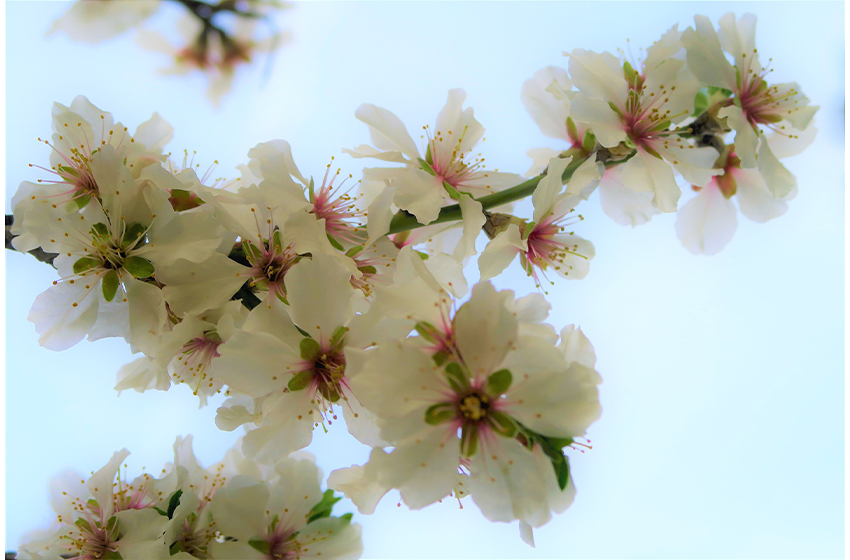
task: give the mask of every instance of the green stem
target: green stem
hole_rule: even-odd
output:
[[[486,210],[525,198],[532,195],[540,181],[545,175],[545,173],[527,180],[520,184],[502,191],[474,199],[482,204],[482,209]],[[400,211],[392,218],[388,234],[393,234],[421,227],[424,225],[419,223],[414,216],[405,211]],[[441,209],[438,218],[429,225],[456,221],[463,219],[459,203]],[[589,156],[575,158],[566,168],[562,177],[562,183],[567,183],[577,168],[584,163]],[[611,164],[620,163],[619,161]]]

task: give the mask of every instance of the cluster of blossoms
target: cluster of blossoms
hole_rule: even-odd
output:
[[[137,43],[145,49],[165,55],[171,60],[172,65],[162,70],[164,74],[204,73],[209,80],[208,96],[214,104],[231,88],[237,69],[248,64],[262,53],[269,54],[288,39],[288,34],[275,30],[270,16],[276,11],[287,8],[289,4],[276,0],[221,0],[214,2],[199,0],[171,0],[185,9],[175,24],[180,40],[175,44],[159,31],[143,25],[168,2],[161,0],[77,0],[67,12],[53,23],[50,32],[63,32],[72,40],[93,43],[104,41],[138,27]]]
[[[361,526],[351,523],[352,514],[332,516],[332,508],[339,499],[331,490],[321,491],[321,472],[310,455],[305,453],[294,455],[272,465],[262,465],[244,457],[237,449],[228,450],[221,462],[206,468],[200,466],[191,449],[192,439],[178,437],[174,445],[174,462],[165,465],[158,477],[145,473],[131,480],[127,478],[125,461],[129,453],[126,449],[116,453],[104,467],[87,477],[73,471],[65,471],[50,483],[51,500],[56,516],[54,526],[28,534],[16,557],[23,560],[55,560],[72,557],[79,560],[164,559],[273,559],[318,558],[342,560],[356,560],[362,553]]]
[[[752,45],[753,17],[723,17],[719,36],[703,17],[683,33],[674,27],[649,49],[641,64],[578,49],[570,53],[570,72],[547,67],[523,86],[522,99],[545,134],[568,141],[566,151],[533,149],[532,179],[488,169],[476,148],[485,134],[459,88],[451,91],[433,126],[425,125],[419,145],[397,115],[366,103],[355,114],[369,127],[371,142],[344,152],[383,163],[350,183],[331,162],[315,178],[298,170],[290,145],[279,139],[253,147],[237,181],[213,181],[162,152],[173,131],[157,114],[132,133],[83,97],[54,107],[49,180],[22,184],[14,200],[13,247],[52,255],[60,279],[37,298],[29,315],[44,347],[62,351],[84,338],[123,337],[140,357],[119,370],[116,389],[142,391],[186,383],[203,404],[217,393],[228,397],[217,410],[216,425],[223,430],[245,430],[240,450],[254,465],[277,465],[310,443],[315,429],[329,430],[341,414],[349,433],[372,450],[368,463],[334,471],[327,482],[368,515],[387,492],[397,490],[409,508],[421,508],[447,497],[472,500],[490,521],[518,522],[522,539],[533,545],[533,532],[571,504],[575,491],[565,450],[588,447],[585,432],[600,414],[595,352],[581,330],[571,325],[558,331],[546,321],[550,307],[541,293],[518,297],[489,283],[515,260],[539,287],[552,273],[565,279],[584,279],[595,253],[592,244],[567,229],[582,220],[574,211],[598,186],[605,211],[620,223],[642,224],[657,212],[676,212],[681,192],[676,173],[700,192],[681,212],[677,229],[689,250],[716,251],[734,194],[746,216],[773,217],[795,191],[794,179],[777,159],[811,140],[813,108],[795,85],[767,86]],[[271,558],[288,557],[288,536],[263,517],[264,537],[243,525],[208,536],[203,545],[251,546]],[[482,232],[490,239],[477,260],[482,280],[470,289],[463,272]],[[97,539],[131,534],[132,522],[100,517]],[[530,196],[534,212],[527,220],[511,214],[512,202]],[[159,544],[202,559],[207,552],[193,544],[174,549],[168,537]],[[269,483],[243,482],[267,502]],[[236,496],[219,507],[240,511]],[[282,485],[293,471],[276,469]],[[732,66],[722,49],[739,56]],[[223,528],[212,500],[214,523]],[[723,138],[734,129],[734,145]]]

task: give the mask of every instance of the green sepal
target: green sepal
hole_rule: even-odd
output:
[[[247,542],[251,547],[265,555],[270,556],[271,554],[271,544],[269,541],[260,539],[251,539]]]
[[[346,251],[345,255],[350,258],[352,258],[357,254],[363,249],[363,245],[360,245],[352,247]]]
[[[450,362],[445,368],[446,378],[453,390],[457,393],[462,392],[469,388],[469,381],[467,376],[458,362]]]
[[[81,210],[86,207],[91,200],[92,196],[80,196],[73,199],[72,202],[76,205],[79,210]]]
[[[650,130],[655,132],[662,131],[666,129],[670,126],[671,122],[671,121],[667,120],[663,120],[657,124]]]
[[[446,191],[451,199],[460,201],[462,199],[463,195],[447,182],[443,180],[443,186]]]
[[[305,370],[294,375],[287,385],[290,391],[299,391],[304,389],[312,382],[313,374],[313,370]]]
[[[663,159],[663,158],[658,152],[651,148],[647,146],[644,146],[643,148],[645,152],[659,159]]]
[[[501,412],[490,410],[488,412],[489,424],[496,433],[502,436],[511,438],[515,436],[518,429],[516,424],[511,417]]]
[[[432,335],[436,329],[433,325],[424,321],[415,323],[414,330],[427,341],[432,343],[436,343],[436,338]]]
[[[441,350],[432,355],[433,360],[437,366],[441,366],[452,356],[448,351]]]
[[[167,516],[167,512],[156,506],[153,506],[153,509],[159,513],[160,515],[168,517]]]
[[[314,189],[315,191],[314,184],[314,180],[312,176],[311,175],[308,188],[309,196],[309,200],[312,201],[314,200]]]
[[[136,243],[139,239],[143,237],[147,229],[145,226],[139,223],[132,223],[127,229],[122,237],[121,248],[125,250]]]
[[[371,265],[365,265],[367,266],[358,267],[359,271],[365,274],[370,274],[372,275],[377,274],[377,268]]]
[[[562,449],[570,445],[574,442],[574,438],[546,438],[549,444],[558,449]]]
[[[182,489],[177,489],[171,496],[169,500],[167,512],[169,519],[172,519],[174,513],[180,502],[180,498],[183,492]]]
[[[194,193],[190,191],[181,189],[169,189],[169,201],[173,209],[177,212],[181,212],[193,209],[205,204],[204,200]]]
[[[507,369],[501,369],[491,374],[487,380],[487,388],[488,394],[494,397],[501,395],[509,388],[512,382],[512,373]]]
[[[280,229],[274,231],[272,238],[273,249],[277,255],[283,252],[283,247]]]
[[[578,140],[579,136],[578,135],[578,131],[576,123],[573,118],[568,116],[566,120],[566,125],[568,136],[571,140]]]
[[[335,497],[333,490],[329,489],[325,491],[321,500],[311,508],[307,523],[310,523],[318,519],[330,517],[334,505],[343,498],[341,497]]]
[[[341,346],[344,341],[345,334],[347,333],[348,329],[343,326],[339,326],[333,333],[330,340],[330,346],[333,350],[339,346]]]
[[[531,438],[537,443],[541,445],[542,451],[549,457],[556,475],[559,486],[562,491],[566,488],[569,478],[569,468],[568,461],[562,449],[557,445],[565,440],[561,438],[555,438],[551,439],[532,432]]]
[[[615,103],[611,102],[607,103],[611,109],[619,116],[623,117],[622,113]]]
[[[307,338],[312,338],[310,334],[306,331],[302,329],[296,325],[294,325],[300,334]]]
[[[107,534],[112,534],[112,533],[117,527],[119,522],[117,517],[113,516],[107,521],[107,527],[106,525]]]
[[[425,158],[426,162],[430,165],[433,165],[433,157],[431,149],[431,144],[429,141],[428,146],[426,151]]]
[[[102,238],[109,238],[109,230],[106,224],[100,223],[93,224],[91,230],[92,235],[96,235]]]
[[[473,456],[477,450],[478,438],[478,429],[476,425],[472,424],[464,424],[461,430],[461,442],[460,444],[461,454],[467,457]]]
[[[433,169],[429,162],[420,158],[418,160],[422,169],[428,173],[433,176],[436,176],[436,172]]]
[[[75,274],[80,274],[85,271],[94,268],[98,267],[102,265],[102,261],[98,259],[91,257],[83,257],[76,261],[73,266],[73,270]]]
[[[155,269],[151,262],[141,257],[134,256],[126,257],[123,263],[123,267],[135,278],[148,278],[153,276]]]
[[[169,552],[172,556],[176,554],[185,550],[184,543],[181,541],[175,541],[169,548]]]
[[[242,246],[244,255],[251,265],[256,265],[260,262],[262,258],[262,251],[249,241],[243,239]]]
[[[329,234],[327,234],[327,237],[331,245],[335,248],[340,251],[344,251],[345,250],[343,246],[335,239]]]
[[[693,117],[697,117],[703,113],[708,109],[709,104],[708,97],[708,92],[704,89],[700,89],[696,94],[694,100],[694,111],[692,114]]]
[[[123,560],[123,556],[117,551],[113,551],[109,550],[103,554],[100,558],[100,560]]]
[[[725,88],[714,86],[708,86],[707,91],[709,95],[714,95],[719,93],[728,98],[734,94],[731,90]]]
[[[534,229],[536,222],[531,221],[526,223],[521,226],[521,238],[526,241],[530,236]]]
[[[414,252],[422,259],[420,260],[428,260],[429,256],[428,254],[422,251],[415,250]]]
[[[300,343],[300,354],[302,359],[310,362],[314,361],[321,354],[321,348],[318,342],[311,338],[303,338]]]
[[[78,519],[74,521],[74,524],[82,529],[83,529],[89,532],[93,532],[93,529],[90,524],[86,520],[82,518],[78,518]]]
[[[433,405],[426,410],[424,417],[427,424],[432,425],[438,425],[453,419],[456,415],[454,404],[450,403],[439,403],[434,405]]]
[[[346,523],[350,523],[351,522],[353,517],[353,513],[347,513],[339,517],[340,520]]]
[[[597,141],[595,134],[591,131],[587,130],[582,141],[582,150],[586,152],[592,152],[595,150]]]
[[[625,80],[631,84],[635,77],[637,73],[629,62],[625,61],[623,65],[623,75]]]
[[[117,272],[115,270],[111,270],[102,278],[102,291],[104,299],[108,302],[111,302],[116,295],[120,282]]]

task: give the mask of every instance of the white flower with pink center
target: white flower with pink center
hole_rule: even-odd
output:
[[[554,157],[550,160],[546,176],[541,180],[533,196],[534,210],[533,222],[529,222],[513,217],[486,247],[479,259],[479,266],[482,281],[499,275],[519,254],[522,267],[539,287],[547,269],[566,279],[580,279],[585,277],[589,269],[589,262],[595,254],[593,244],[565,229],[582,220],[581,215],[574,215],[574,207],[583,199],[579,196],[569,193],[584,190],[587,184],[596,184],[600,176],[596,164],[588,161],[588,173],[576,173],[564,189],[561,183],[562,174],[573,158]]]
[[[743,168],[759,168],[771,193],[780,198],[786,197],[794,186],[788,179],[789,173],[772,152],[764,136],[765,129],[795,141],[810,125],[818,107],[812,105],[796,83],[769,84],[766,79],[772,70],[762,65],[755,44],[756,16],[747,13],[738,20],[730,11],[719,20],[719,32],[715,30],[708,17],[695,15],[695,26],[686,30],[682,36],[682,42],[686,49],[688,66],[697,77],[707,85],[727,89],[731,96],[723,101],[718,113],[735,132],[735,151]],[[727,53],[734,58],[734,65],[726,59]]]
[[[593,369],[592,346],[572,329],[564,329],[562,346],[556,347],[549,335],[539,336],[521,326],[521,319],[541,319],[508,291],[498,292],[487,282],[475,286],[471,299],[458,310],[450,324],[418,325],[419,337],[380,345],[377,349],[353,353],[359,368],[352,376],[351,385],[363,404],[377,415],[382,437],[395,448],[390,452],[374,448],[368,464],[332,472],[328,485],[345,493],[363,513],[370,513],[384,494],[394,488],[399,490],[403,501],[413,509],[424,507],[452,494],[461,499],[464,486],[488,518],[498,521],[520,520],[530,528],[547,523],[553,511],[562,512],[572,500],[574,492],[562,447],[574,444],[600,413],[596,385],[601,381]]]
[[[653,204],[662,212],[674,212],[681,192],[673,173],[673,168],[692,184],[705,186],[718,171],[712,168],[718,154],[713,148],[695,147],[679,134],[688,132],[674,127],[691,115],[694,105],[694,96],[701,86],[680,58],[674,58],[681,55],[680,35],[675,26],[650,48],[639,70],[608,53],[597,53],[576,48],[570,55],[570,75],[579,92],[573,100],[570,108],[572,117],[578,122],[588,124],[603,148],[615,148],[621,144],[636,149],[636,155],[624,164],[622,179],[625,186],[636,191],[649,191],[653,193]]]
[[[466,199],[493,193],[521,183],[523,178],[519,175],[483,169],[486,162],[482,156],[473,154],[474,147],[483,140],[484,127],[475,119],[471,108],[462,109],[467,94],[461,89],[451,89],[449,93],[447,103],[438,115],[435,127],[423,126],[424,147],[420,150],[402,122],[394,113],[370,104],[363,104],[356,111],[355,116],[369,126],[374,147],[363,145],[345,152],[357,158],[369,157],[389,162],[404,164],[404,167],[365,169],[363,177],[381,181],[393,189],[392,204],[413,214],[421,224],[428,225],[436,219],[442,206],[461,200],[464,221],[483,220],[480,204]],[[369,217],[388,227],[392,209],[388,201],[378,196],[369,208]],[[474,240],[481,229],[465,227],[464,236],[471,238],[472,252],[465,248],[460,260],[474,253]],[[369,236],[371,240],[386,233],[386,229],[374,232],[370,227]]]
[[[315,215],[317,219],[324,220],[326,232],[338,242],[343,242],[355,245],[361,244],[364,240],[366,212],[358,207],[356,195],[352,196],[350,192],[356,185],[344,191],[342,189],[350,175],[334,188],[334,184],[340,173],[339,169],[334,173],[329,172],[332,164],[328,164],[322,183],[318,190],[314,189],[312,180],[310,184],[309,194],[312,207],[309,212]]]
[[[310,258],[303,258],[287,275],[287,305],[278,300],[259,306],[251,312],[240,330],[218,348],[220,357],[216,359],[217,378],[229,386],[230,393],[263,400],[257,415],[250,420],[258,426],[245,436],[243,449],[247,455],[261,461],[275,460],[310,443],[313,429],[321,425],[326,428],[336,422],[340,408],[350,432],[366,444],[379,442],[370,414],[363,410],[350,386],[347,370],[349,365],[348,352],[350,348],[366,348],[381,336],[380,329],[357,329],[349,332],[349,325],[355,317],[352,307],[354,296],[350,272],[328,255],[315,254]],[[220,427],[233,425],[222,417]],[[219,410],[224,415],[230,410]]]

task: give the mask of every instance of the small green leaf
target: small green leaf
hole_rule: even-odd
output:
[[[92,532],[93,530],[89,523],[84,519],[80,518],[78,518],[78,519],[74,521],[74,524],[82,529],[83,529],[89,532]]]
[[[102,560],[123,560],[122,555],[117,551],[113,551],[109,550],[103,554],[100,558]]]
[[[300,343],[300,354],[302,359],[312,362],[321,354],[321,348],[318,342],[311,338],[303,338]]]
[[[546,438],[551,446],[557,449],[562,449],[570,445],[574,442],[573,438]]]
[[[170,555],[174,555],[185,550],[185,547],[183,541],[176,541],[170,546],[169,551]]]
[[[454,391],[458,393],[463,391],[469,388],[469,381],[467,376],[458,362],[451,362],[445,367],[447,381],[448,381]]]
[[[307,332],[296,325],[294,325],[300,334],[307,338],[313,338]]]
[[[124,259],[123,267],[135,278],[148,278],[153,276],[155,269],[151,262],[141,257],[134,256],[130,256]]]
[[[467,457],[473,456],[477,450],[478,438],[478,429],[476,425],[472,424],[464,424],[461,430],[461,454]]]
[[[455,408],[453,403],[438,403],[428,408],[425,413],[425,422],[430,425],[438,425],[455,418],[456,414]]]
[[[92,226],[91,233],[102,238],[109,238],[109,230],[106,224],[101,223],[97,223]]]
[[[492,410],[488,412],[488,422],[493,430],[500,435],[511,438],[517,433],[517,426],[511,417],[501,412]]]
[[[359,271],[365,274],[370,274],[372,275],[377,274],[377,268],[371,265],[366,265],[368,266],[364,266],[358,267]]]
[[[287,385],[290,391],[299,391],[304,389],[312,382],[313,376],[313,370],[305,370],[294,375]]]
[[[622,117],[623,115],[622,113],[615,103],[611,102],[609,102],[609,107],[618,115]]]
[[[273,246],[275,253],[279,254],[283,253],[283,249],[281,236],[281,232],[279,229],[274,231],[272,238]]]
[[[572,118],[568,116],[566,120],[566,126],[569,138],[575,141],[579,139],[577,126],[575,122]]]
[[[696,93],[694,100],[694,111],[692,116],[697,117],[707,110],[709,105],[708,96],[706,90],[702,89]]]
[[[251,547],[265,555],[270,556],[271,554],[271,544],[269,541],[260,539],[251,539],[247,542]]]
[[[421,321],[423,322],[417,322],[414,328],[419,335],[429,342],[434,343],[436,342],[436,338],[434,336],[436,329],[433,325],[427,322]]]
[[[160,515],[168,517],[167,516],[167,512],[158,507],[154,506],[153,505],[153,509],[159,513]]]
[[[363,245],[360,245],[352,247],[345,253],[347,257],[352,258],[357,254],[363,249]]]
[[[437,366],[442,366],[451,356],[449,353],[443,350],[440,350],[432,355],[433,360]]]
[[[335,239],[329,234],[327,234],[327,237],[331,245],[335,248],[340,251],[344,251],[344,249],[342,245]]]
[[[339,517],[339,519],[347,523],[350,523],[353,517],[353,513],[347,513]]]
[[[623,75],[626,81],[630,83],[634,80],[637,73],[632,66],[627,60],[623,65]]]
[[[104,298],[107,302],[111,302],[117,292],[120,282],[117,272],[115,270],[111,270],[102,278],[102,291]]]
[[[250,241],[244,240],[242,244],[243,251],[247,260],[248,260],[250,264],[256,266],[261,262],[262,258],[262,251],[258,248]]]
[[[348,330],[345,326],[339,326],[334,332],[331,337],[330,342],[330,348],[336,348],[344,343],[344,337]]]
[[[98,267],[102,265],[102,261],[98,259],[90,257],[83,257],[76,261],[73,266],[73,270],[75,274],[80,274],[85,271],[94,268]]]
[[[429,256],[428,254],[422,251],[415,251],[416,255],[417,253],[421,259],[422,260],[428,260]]]
[[[314,184],[314,180],[312,176],[311,175],[310,182],[308,187],[309,195],[309,200],[312,201],[314,200],[314,189],[315,191]]]
[[[121,243],[121,248],[125,250],[136,243],[141,238],[145,235],[147,228],[143,225],[139,223],[133,223],[128,227],[123,236]]]
[[[420,158],[418,160],[422,169],[428,173],[433,176],[436,176],[436,173],[429,162]]]
[[[333,506],[343,498],[341,497],[336,497],[333,490],[329,489],[324,492],[322,499],[312,507],[309,513],[308,523],[312,522],[318,519],[329,517],[331,514]]]
[[[592,152],[595,150],[597,141],[595,134],[591,131],[587,130],[582,141],[582,149],[586,152]]]
[[[106,529],[108,534],[112,534],[112,533],[116,528],[118,524],[118,518],[113,516],[108,520]]]
[[[512,375],[510,371],[506,369],[501,369],[491,374],[487,380],[487,388],[488,394],[494,397],[501,395],[509,388],[512,382]]]
[[[169,500],[167,512],[169,519],[172,519],[175,511],[178,506],[183,492],[182,489],[177,489],[171,496]]]
[[[446,181],[443,181],[443,186],[446,191],[451,199],[460,201],[462,198],[464,196]]]
[[[568,461],[565,456],[562,461],[556,462],[558,463],[553,462],[553,466],[555,469],[558,482],[559,486],[562,491],[566,488],[569,478],[569,466]]]

